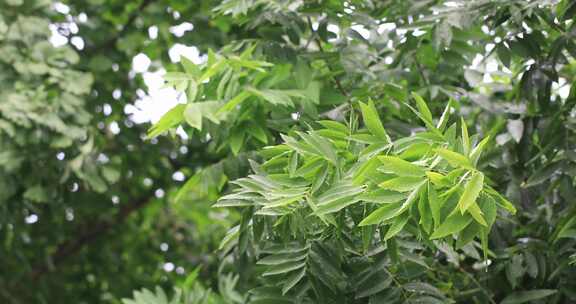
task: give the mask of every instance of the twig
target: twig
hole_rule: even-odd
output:
[[[405,300],[409,299],[408,298],[405,293],[403,285],[397,280],[394,274],[390,272],[386,266],[383,266],[383,268],[388,275],[389,275],[392,280],[399,288],[402,295]]]
[[[422,78],[427,86],[428,87],[430,86],[430,82],[429,80],[424,73],[424,69],[423,68],[416,57],[417,56],[413,56],[414,61],[417,67],[418,71],[421,75]]]
[[[492,297],[489,293],[471,274],[467,272],[463,269],[462,268],[458,268],[458,270],[465,274],[470,280],[476,284],[481,291],[482,291],[492,304],[496,304]]]
[[[111,47],[115,44],[117,40],[121,38],[128,30],[130,28],[137,18],[145,8],[156,0],[143,0],[136,10],[131,13],[127,21],[117,33],[117,34],[102,43],[92,47],[85,50],[86,53],[90,53],[94,52]]]
[[[317,33],[314,29],[311,20],[311,19],[308,15],[307,20],[308,24],[311,32],[311,34],[317,45],[321,53],[325,54],[325,52],[322,46],[322,44],[320,40],[317,35]],[[332,76],[332,78],[337,88],[343,95],[347,97],[347,98],[350,103],[350,97],[348,93],[344,88],[341,83],[336,77]]]

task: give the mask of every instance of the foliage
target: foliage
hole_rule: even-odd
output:
[[[309,298],[310,302],[329,302],[344,298],[364,298],[378,294],[389,287],[390,281],[376,287],[370,277],[373,273],[347,273],[344,269],[354,269],[352,260],[378,248],[403,231],[413,234],[416,239],[437,239],[458,234],[456,246],[461,249],[476,238],[482,241],[482,247],[487,255],[487,235],[496,218],[497,206],[515,212],[514,206],[484,182],[484,174],[475,167],[487,140],[482,140],[473,146],[463,123],[461,137],[456,137],[456,123],[448,127],[450,105],[445,111],[445,116],[434,126],[429,111],[421,97],[415,95],[421,110],[416,112],[430,129],[406,138],[391,141],[378,117],[373,104],[361,104],[364,125],[369,129],[354,130],[343,124],[332,121],[319,121],[324,128],[312,131],[294,133],[298,137],[283,136],[284,144],[262,150],[266,160],[261,166],[254,165],[254,175],[232,182],[240,187],[232,193],[224,196],[216,203],[215,207],[250,207],[236,231],[235,237],[226,239],[224,247],[237,246],[241,254],[260,256],[267,254],[256,263],[269,266],[262,270],[262,277],[275,276],[271,281],[282,286],[282,296],[297,286],[295,294],[299,298]],[[336,244],[324,261],[321,252],[316,252],[316,246],[323,243]],[[359,276],[357,281],[366,282],[352,287],[345,277]],[[447,243],[427,243],[432,252]],[[471,245],[467,249],[473,252],[475,246]],[[330,255],[335,260],[330,264]]]
[[[309,130],[308,125],[317,125],[315,114],[300,116],[282,145],[262,150],[264,161],[261,166],[253,165],[254,175],[237,181],[239,188],[219,200],[217,207],[243,207],[243,218],[223,241],[222,248],[237,260],[229,271],[249,274],[243,281],[257,299],[262,294],[273,297],[292,296],[297,301],[327,302],[338,301],[378,301],[379,297],[403,294],[406,301],[491,301],[509,294],[509,290],[537,288],[510,295],[503,301],[520,302],[556,295],[553,301],[561,301],[556,292],[538,288],[555,288],[559,285],[538,284],[523,277],[547,277],[544,268],[569,271],[563,263],[552,265],[546,262],[548,256],[560,256],[567,262],[572,241],[565,242],[565,250],[541,252],[545,248],[534,243],[538,237],[553,241],[558,229],[525,239],[540,217],[525,204],[538,194],[521,194],[561,172],[557,157],[563,153],[543,148],[557,149],[552,136],[541,134],[554,120],[557,127],[564,109],[571,109],[574,92],[561,98],[551,85],[562,77],[565,84],[573,80],[571,3],[564,1],[556,6],[546,2],[474,2],[403,7],[399,4],[391,9],[367,2],[326,5],[316,20],[305,15],[319,8],[311,3],[284,4],[272,1],[225,1],[216,11],[231,16],[246,27],[261,29],[262,60],[277,65],[285,64],[283,59],[265,52],[268,43],[297,53],[293,66],[327,67],[327,71],[311,78],[321,82],[319,105],[331,99],[321,90],[332,86],[341,97],[335,118],[341,120],[348,111],[349,124],[324,123],[324,129]],[[208,93],[205,99],[220,102],[212,105],[212,113],[222,113],[226,103],[234,104],[241,112],[246,111],[244,99],[263,106],[308,113],[305,108],[288,103],[290,97],[258,95],[251,99],[250,82],[241,82],[245,87],[239,98]],[[432,138],[446,135],[435,131],[447,122],[432,121],[433,113],[450,113],[452,106],[464,114],[469,122],[460,122],[461,140],[453,139],[446,150],[438,149]],[[403,146],[419,137],[409,126],[415,124],[402,104],[413,89],[430,97],[428,103],[416,96],[417,115],[428,129],[429,138],[413,145],[421,155],[402,156]],[[516,219],[503,215],[494,239],[490,242],[483,224],[491,226],[497,213],[489,207],[497,203],[513,211],[512,205],[497,192],[498,188],[524,208]],[[448,286],[436,294],[419,295],[407,292],[405,285],[416,279],[421,283]],[[455,179],[443,184],[444,177],[428,172],[434,157],[443,160],[444,170],[456,168]],[[380,270],[381,281],[373,277],[378,258],[424,267],[417,271],[400,266]],[[356,113],[345,100],[359,106],[372,137],[365,133],[356,134]],[[467,123],[488,137],[496,138],[495,143],[468,138]],[[355,175],[356,170],[376,170],[379,164],[381,171],[367,184]],[[422,241],[431,238],[442,238],[459,232],[454,248],[451,243]],[[368,155],[375,156],[382,151],[393,153],[386,157],[362,159],[362,149],[355,146],[368,145]],[[526,164],[532,165],[551,158],[553,166],[533,167],[534,177],[526,173]],[[447,200],[439,212],[427,204],[430,196]],[[210,78],[209,86],[216,88],[227,85],[227,76]],[[372,203],[361,200],[366,196],[378,197],[378,202],[392,200],[375,211]],[[415,248],[397,246],[397,237],[421,243]],[[363,259],[366,278],[362,280],[353,261]],[[472,151],[471,141],[487,150],[482,159]],[[443,259],[429,259],[438,249],[453,266],[442,264]],[[460,271],[445,281],[441,274],[455,266]],[[282,78],[282,73],[269,67],[268,78]],[[377,120],[377,112],[383,113],[388,133]],[[360,103],[368,97],[377,100],[376,107]],[[477,164],[488,169],[488,176],[472,168]],[[477,53],[483,55],[483,62],[470,65]],[[265,35],[264,26],[275,27],[274,35]],[[489,61],[498,66],[495,72],[485,70]],[[430,179],[432,187],[419,185],[425,177]],[[327,31],[328,24],[337,25],[338,33]],[[484,260],[477,251],[481,247],[490,259]],[[400,137],[393,143],[388,143],[389,133]],[[552,208],[559,212],[570,206],[561,204]],[[423,268],[433,272],[432,278],[422,275]],[[564,189],[573,188],[572,177],[568,180]],[[369,30],[369,35],[357,32],[358,27]],[[309,83],[295,73],[296,82]],[[511,289],[502,288],[501,280],[507,281]],[[215,139],[222,133],[218,130],[209,134]],[[187,107],[195,107],[194,99],[189,98]],[[388,196],[376,196],[371,191],[381,191]],[[455,138],[456,126],[451,126],[451,137]],[[409,193],[401,197],[390,190]],[[476,292],[461,294],[467,287]],[[352,282],[360,282],[370,286],[355,286]],[[234,145],[235,139],[231,136],[227,144]],[[566,285],[563,295],[571,297]],[[549,185],[544,192],[554,195]],[[444,108],[446,98],[454,99]],[[192,127],[199,125],[183,118]],[[489,242],[496,246],[487,252]],[[486,275],[479,269],[492,269]],[[473,241],[478,234],[481,245]],[[547,37],[541,36],[539,30],[546,31]],[[311,170],[301,174],[301,167]],[[302,58],[314,58],[302,63]],[[371,286],[376,281],[383,285]]]
[[[0,4],[0,146],[0,233],[3,261],[0,267],[0,300],[7,303],[52,302],[120,302],[135,290],[161,284],[163,289],[135,292],[132,301],[194,303],[200,298],[217,303],[379,303],[383,302],[466,303],[566,303],[576,301],[575,279],[574,138],[576,5],[570,0],[415,1],[153,0],[66,0],[69,13],[54,13],[51,1],[9,0]],[[165,70],[166,85],[186,97],[148,130],[127,114],[127,105],[145,97],[145,76],[132,69],[132,59],[141,52],[153,61],[149,71]],[[206,60],[199,63],[183,58],[176,64],[167,51],[176,43],[196,46]],[[82,38],[85,48],[53,47],[48,43],[48,24],[70,39]],[[183,275],[161,269],[168,261],[187,270],[205,265],[188,286]],[[172,28],[189,21],[195,28],[178,36]],[[171,179],[174,172],[188,177],[184,186]],[[180,289],[169,299],[162,290]],[[38,222],[25,223],[34,214]]]
[[[64,1],[69,12],[55,12],[56,1],[18,0],[0,3],[0,131],[0,254],[4,257],[0,267],[0,303],[119,302],[117,298],[128,295],[135,287],[158,284],[161,279],[184,280],[180,269],[191,269],[201,261],[205,266],[201,275],[210,284],[217,281],[209,272],[216,268],[217,257],[208,254],[216,248],[219,240],[235,217],[226,218],[206,205],[173,204],[179,185],[172,176],[190,176],[199,167],[211,165],[233,177],[240,176],[247,166],[239,159],[228,160],[220,154],[205,154],[203,146],[193,141],[172,141],[161,139],[147,144],[145,154],[137,150],[143,143],[147,126],[135,123],[133,118],[124,112],[138,97],[137,88],[146,88],[141,77],[130,76],[132,58],[149,45],[157,54],[146,52],[154,60],[170,62],[166,50],[175,42],[187,43],[188,36],[178,39],[167,31],[174,21],[173,14],[164,11],[166,3],[131,1]],[[199,25],[204,15],[201,10],[206,2],[179,8],[185,18]],[[168,34],[153,41],[141,27],[159,23]],[[55,30],[66,38],[68,45],[53,47],[50,39]],[[149,25],[141,24],[137,15],[145,9]],[[176,269],[170,273],[161,269],[166,262],[174,263]],[[69,42],[79,38],[84,41],[82,49]],[[208,27],[204,33],[195,32],[192,36],[221,31]],[[195,201],[203,201],[205,197],[199,195]],[[205,44],[215,46],[207,38]],[[126,46],[126,36],[132,37]]]

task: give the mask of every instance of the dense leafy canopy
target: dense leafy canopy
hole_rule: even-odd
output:
[[[568,303],[576,300],[576,262],[575,155],[576,2],[568,0],[347,1],[221,0],[87,0],[6,0],[0,4],[0,250],[0,301],[10,303],[468,303]],[[137,120],[132,109],[148,97],[147,73],[159,73],[179,101],[150,127]],[[173,55],[174,46],[195,46],[201,55],[195,58]],[[144,54],[152,63],[144,72],[132,63]],[[64,46],[53,46],[54,31],[67,41]]]

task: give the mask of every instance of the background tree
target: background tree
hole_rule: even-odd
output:
[[[383,301],[416,302],[490,302],[521,303],[533,300],[561,303],[574,300],[573,269],[574,240],[572,110],[574,102],[574,17],[576,6],[573,1],[198,1],[191,4],[178,1],[66,1],[68,12],[56,14],[46,1],[11,1],[2,4],[0,31],[4,84],[0,108],[2,153],[2,236],[7,258],[2,264],[3,298],[11,302],[50,301],[115,302],[136,287],[158,284],[184,287],[183,302],[194,303],[211,287],[221,294],[209,296],[212,302],[326,302],[367,303]],[[519,211],[515,216],[499,211],[487,240],[480,221],[466,203],[454,202],[470,219],[439,234],[432,211],[425,208],[431,186],[419,190],[407,216],[394,215],[394,222],[374,221],[369,197],[358,197],[357,188],[335,183],[342,178],[328,164],[341,164],[347,170],[367,160],[357,156],[366,145],[379,154],[391,138],[396,145],[386,153],[425,167],[430,140],[444,168],[458,167],[433,139],[445,126],[448,150],[467,155],[481,141],[473,133],[486,137],[476,169],[462,178],[463,186],[454,188],[455,197],[471,196],[473,184],[483,185],[478,204],[485,222],[491,214],[481,200],[488,196],[514,211],[496,192],[504,194]],[[145,141],[145,126],[134,123],[123,111],[145,85],[131,67],[132,57],[143,52],[153,61],[152,69],[166,67],[165,81],[186,95],[186,104],[177,105],[147,133],[152,138],[183,123],[189,139],[158,137]],[[272,174],[294,174],[311,163],[321,163],[318,174],[304,175],[311,186],[291,184],[288,204],[329,195],[331,188],[345,189],[338,206],[303,207],[286,213],[252,204],[260,198],[272,203],[273,191],[248,189],[249,178],[236,183],[249,192],[229,195],[218,201],[219,206],[243,205],[233,209],[209,209],[213,202],[236,187],[227,182],[248,173],[248,159],[252,159],[252,179]],[[166,52],[176,42],[196,45],[208,58],[202,66],[185,60],[174,66]],[[52,48],[46,41],[49,22],[68,37],[82,37],[84,45],[76,58],[71,48]],[[187,277],[162,270],[165,261],[184,267],[186,273],[199,264],[203,268]],[[170,26],[185,20],[195,27],[180,37],[170,34]],[[398,160],[384,158],[380,169],[389,174]],[[177,169],[189,178],[182,188],[171,176]],[[215,250],[225,227],[240,224],[225,237],[220,250]],[[398,174],[420,171],[400,161]],[[298,187],[312,187],[312,196],[297,196]],[[408,92],[418,92],[426,100],[417,104]],[[152,296],[148,291],[136,294],[136,302]],[[162,242],[169,246],[168,254],[158,250]],[[308,158],[316,153],[326,164]],[[157,29],[157,38],[150,37],[149,28]],[[378,174],[370,182],[388,180]],[[35,287],[34,293],[26,292],[31,281]],[[448,218],[441,213],[439,225]]]

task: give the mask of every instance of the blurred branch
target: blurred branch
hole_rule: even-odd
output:
[[[30,277],[32,280],[36,280],[44,274],[51,271],[53,267],[61,264],[64,260],[80,251],[86,245],[94,241],[99,237],[118,225],[124,222],[128,216],[147,205],[155,198],[153,193],[149,193],[149,194],[129,204],[122,206],[115,216],[111,219],[99,220],[89,223],[74,237],[59,244],[56,250],[48,259],[50,265],[43,264],[33,268],[30,273]]]

